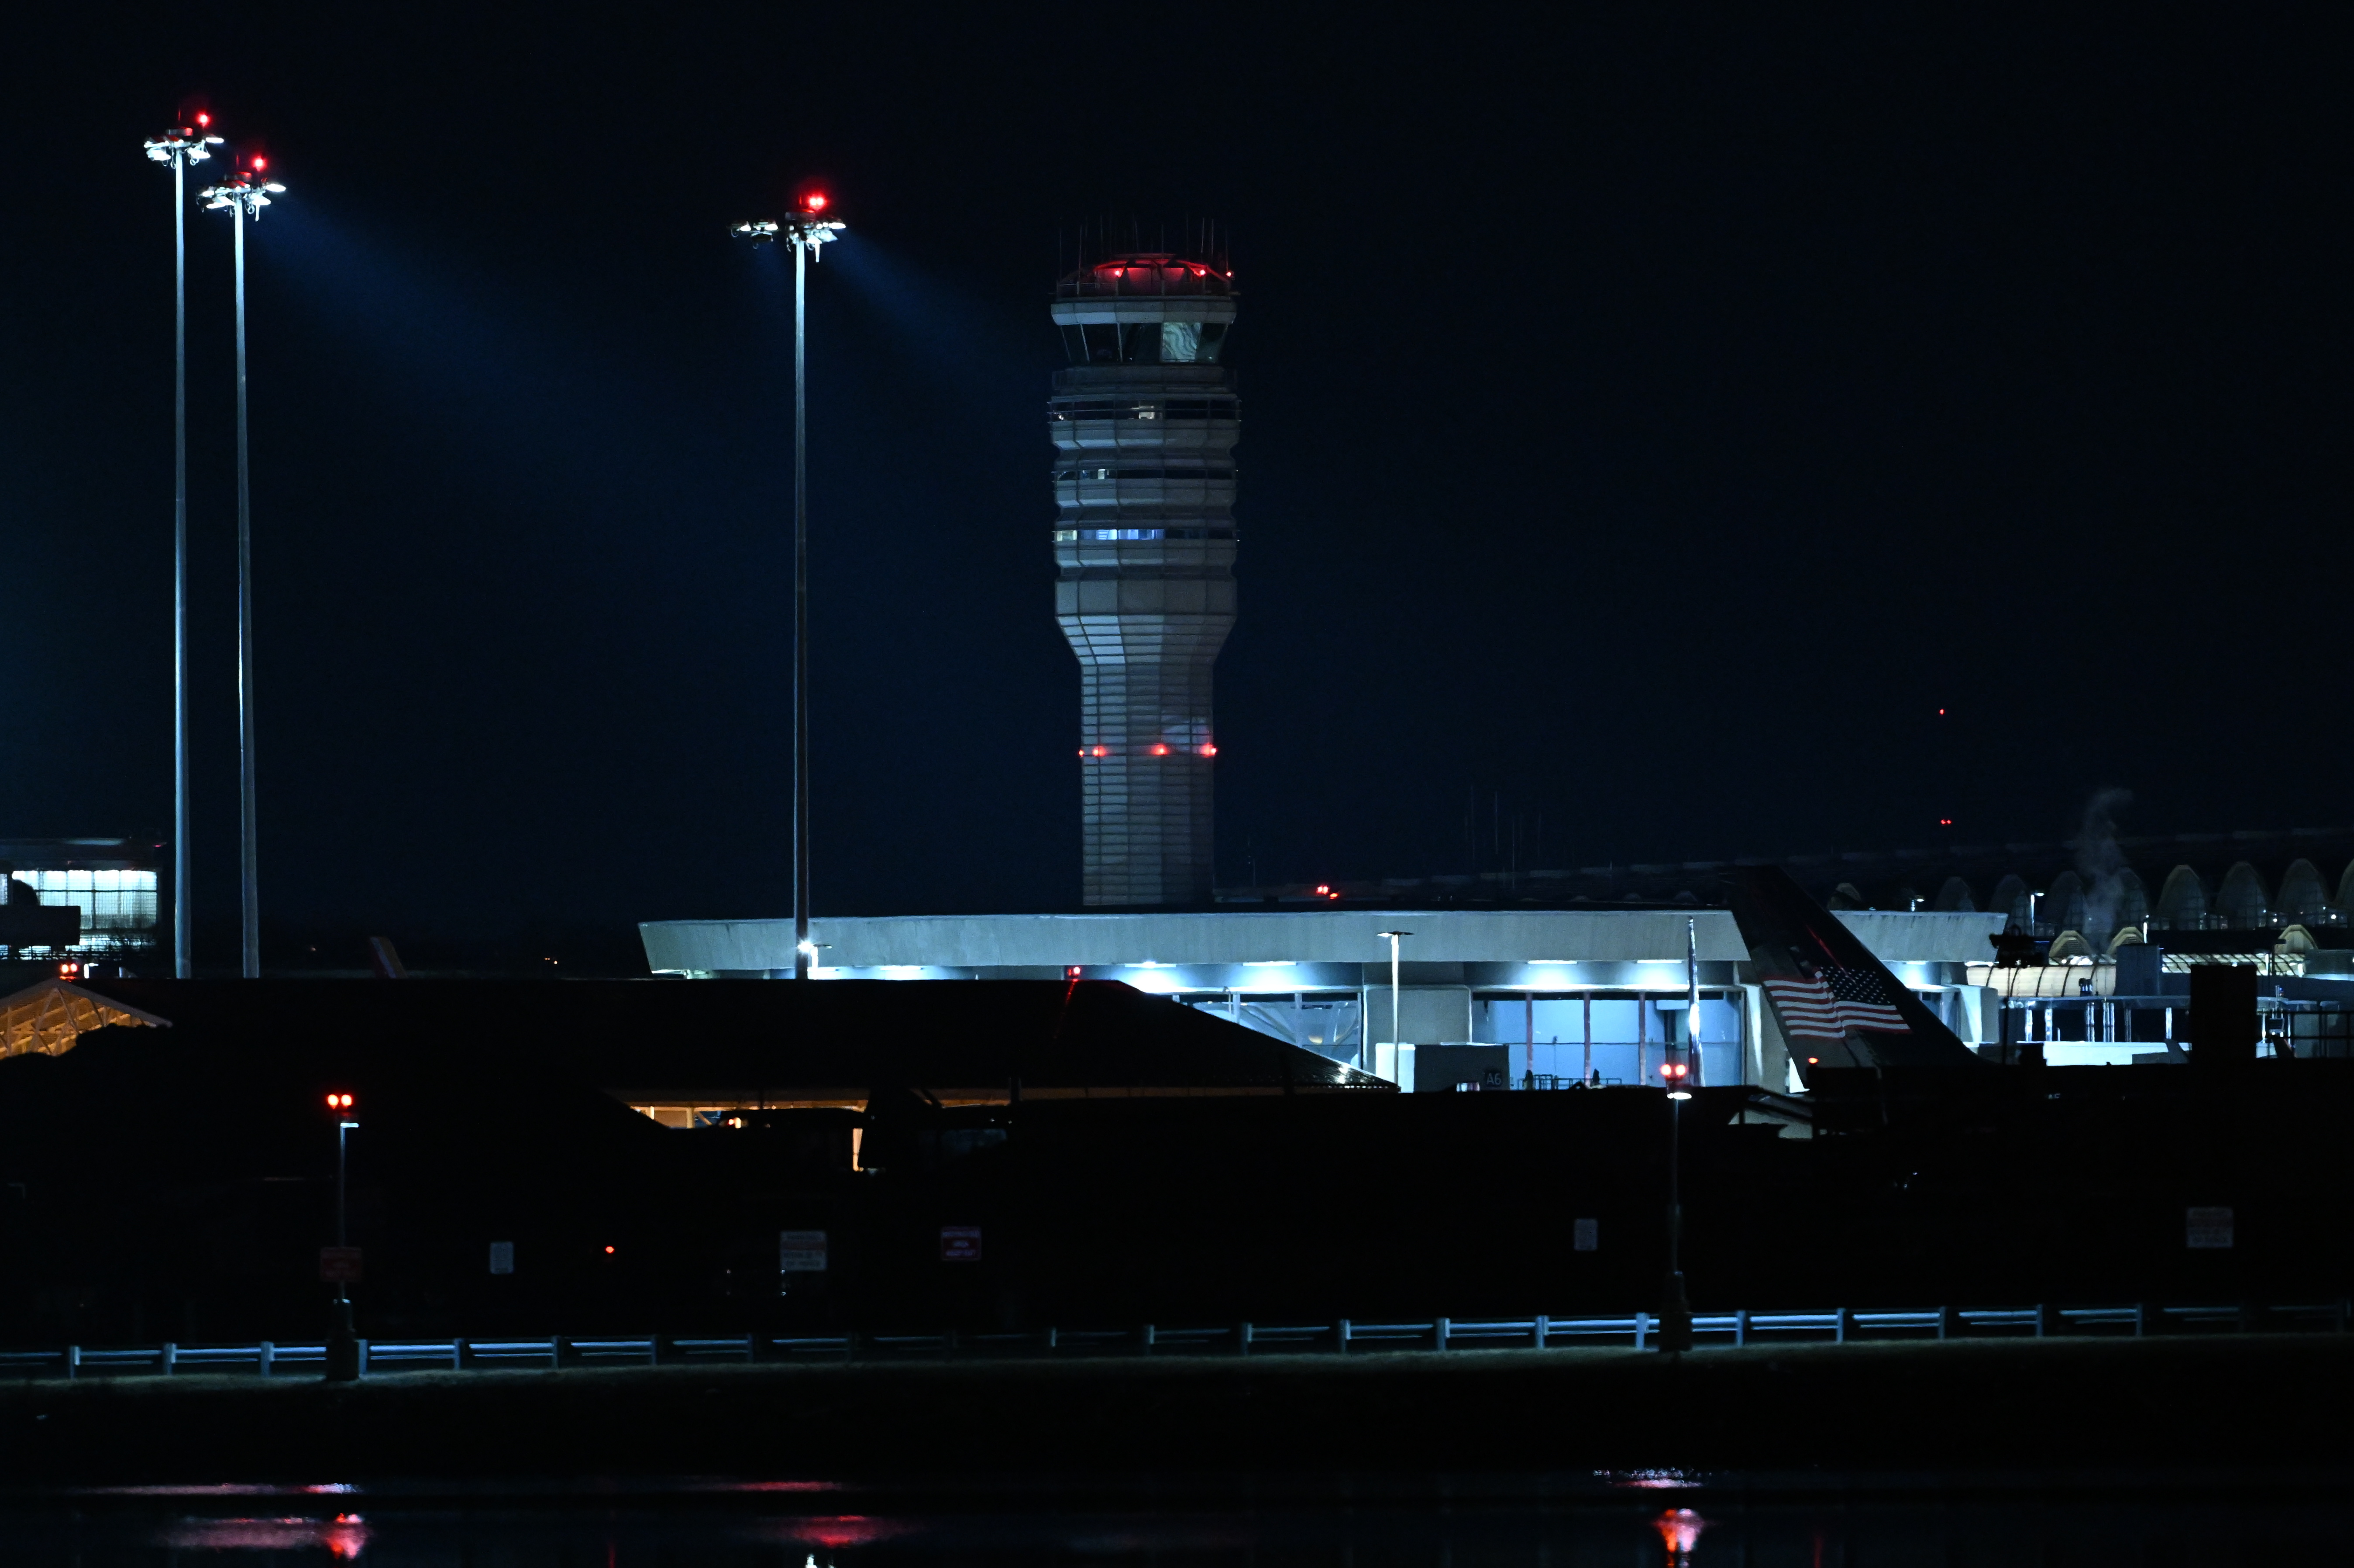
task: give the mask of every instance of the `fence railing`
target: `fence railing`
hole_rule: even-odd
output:
[[[811,1336],[361,1340],[363,1372],[697,1364],[923,1355],[1029,1356],[1086,1354],[1424,1351],[1624,1343],[1637,1350],[1657,1348],[1659,1316],[1638,1311],[1631,1315],[1272,1323],[1166,1324],[1003,1332],[864,1333]],[[2354,1304],[2341,1300],[2261,1306],[2220,1304],[1866,1309],[1700,1313],[1692,1320],[1696,1344],[1740,1346],[1759,1342],[2052,1336],[2103,1331],[2137,1336],[2186,1330],[2345,1332],[2354,1316]],[[64,1377],[249,1371],[266,1378],[289,1370],[324,1369],[324,1343],[261,1341],[241,1345],[67,1346],[0,1351],[0,1375]]]

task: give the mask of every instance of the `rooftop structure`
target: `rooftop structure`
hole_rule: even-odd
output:
[[[819,918],[817,980],[1119,980],[1411,1087],[1538,1086],[1578,1081],[1646,1082],[1664,1044],[1688,1041],[1687,927],[1697,943],[1703,1082],[1787,1087],[1788,1056],[1731,912],[1717,907],[1384,910],[1318,908],[1150,913]],[[1967,1044],[1999,1039],[1993,991],[1970,983],[1967,965],[1989,958],[2000,915],[1850,911],[1839,917]],[[648,922],[640,927],[652,969],[694,978],[748,978],[790,972],[791,924],[779,920]],[[1405,931],[1394,999],[1385,930]]]
[[[1221,888],[1219,906],[1501,908],[1642,901],[1712,901],[1719,876],[1734,865],[1776,864],[1830,908],[1999,913],[2013,929],[2048,938],[2072,932],[2105,953],[2126,928],[2155,932],[2258,931],[2301,924],[2312,930],[2354,926],[2354,827],[2338,826],[1823,853],[1772,858],[1616,864],[1395,878],[1349,878]],[[2319,944],[2333,948],[2349,945],[2334,938]]]

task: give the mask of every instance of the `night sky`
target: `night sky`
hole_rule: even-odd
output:
[[[2084,10],[2076,22],[1923,24],[1909,9],[1428,9],[665,7],[109,7],[13,28],[1,57],[18,173],[0,265],[11,316],[0,380],[0,517],[8,556],[0,836],[169,832],[170,179],[140,144],[198,106],[292,188],[250,233],[263,894],[273,960],[362,929],[425,941],[625,931],[638,918],[785,913],[790,259],[726,237],[819,180],[851,227],[811,287],[816,899],[820,914],[1074,907],[1078,895],[1077,670],[1052,619],[1046,397],[1058,236],[1107,214],[1169,233],[1206,214],[1227,228],[1239,291],[1241,620],[1218,667],[1221,879],[1412,875],[1492,867],[1517,816],[1524,867],[2063,837],[2097,788],[2130,789],[2126,833],[2344,823],[2346,801],[2348,52],[2326,9]],[[190,217],[199,960],[233,960],[235,751],[228,218]]]

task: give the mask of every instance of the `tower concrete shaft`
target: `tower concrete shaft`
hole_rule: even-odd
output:
[[[1052,309],[1072,365],[1056,375],[1048,414],[1055,455],[1056,617],[1081,665],[1085,903],[1095,906],[1204,904],[1212,897],[1214,855],[1212,669],[1235,617],[1233,449],[1240,434],[1233,376],[1218,360],[1237,306],[1228,272],[1208,262],[1166,253],[1122,253],[1080,268],[1059,282]]]

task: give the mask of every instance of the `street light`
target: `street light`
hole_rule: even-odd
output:
[[[324,1097],[328,1111],[337,1118],[337,1160],[335,1198],[336,1292],[334,1316],[325,1352],[325,1382],[352,1382],[359,1377],[358,1349],[348,1291],[353,1258],[348,1245],[346,1218],[346,1150],[348,1131],[356,1128],[355,1097],[347,1092],[330,1092]]]
[[[262,177],[267,160],[256,157],[249,170],[238,172],[228,183],[201,192],[207,210],[229,210],[233,214],[238,495],[237,567],[238,572],[238,703],[239,727],[239,770],[241,938],[241,976],[257,979],[260,974],[255,786],[256,759],[251,574],[244,219],[259,220],[260,210],[286,187]]]
[[[1691,1313],[1680,1261],[1681,1219],[1680,1195],[1680,1126],[1683,1103],[1691,1099],[1691,1065],[1699,1046],[1696,916],[1687,916],[1687,984],[1685,1040],[1664,1045],[1660,1070],[1666,1087],[1670,1116],[1669,1166],[1667,1220],[1667,1269],[1663,1284],[1659,1331],[1660,1349],[1667,1352],[1680,1352],[1691,1347]]]
[[[791,816],[795,979],[808,980],[814,958],[810,934],[809,733],[807,677],[809,640],[806,505],[806,418],[805,338],[806,265],[822,258],[821,249],[847,226],[822,217],[828,198],[815,192],[803,197],[798,210],[780,222],[765,220],[736,224],[729,232],[758,245],[783,240],[794,253],[794,388],[793,720]]]
[[[210,159],[209,148],[223,141],[208,132],[209,114],[197,114],[193,126],[175,128],[144,144],[149,159],[170,165],[174,177],[175,310],[175,472],[174,747],[175,763],[174,883],[174,966],[176,978],[192,978],[192,927],[190,885],[187,658],[186,436],[186,173],[187,165]]]
[[[1376,937],[1387,938],[1390,944],[1390,956],[1392,977],[1393,1025],[1390,1037],[1395,1073],[1394,1057],[1398,1049],[1400,976],[1401,969],[1400,940],[1414,934],[1404,929],[1377,932]]]

